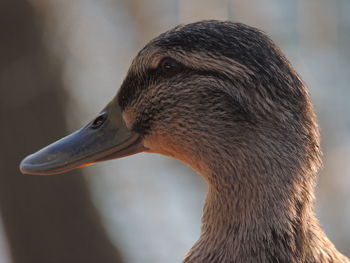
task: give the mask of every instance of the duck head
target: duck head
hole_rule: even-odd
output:
[[[242,24],[216,21],[204,21],[176,27],[154,39],[141,50],[133,61],[128,73],[117,95],[98,115],[94,120],[78,131],[25,158],[19,167],[23,173],[38,174],[51,174],[60,173],[97,162],[122,157],[140,152],[158,153],[178,159],[190,165],[208,181],[208,192],[203,211],[201,237],[187,255],[184,262],[326,262],[348,262],[327,239],[315,218],[312,205],[316,173],[320,163],[319,137],[317,124],[305,86],[283,54],[269,38],[259,30]]]
[[[254,28],[242,24],[216,21],[204,21],[186,25],[182,25],[160,35],[145,46],[134,59],[126,77],[117,95],[98,115],[94,120],[78,131],[25,158],[22,162],[20,168],[23,173],[36,174],[54,174],[106,160],[122,157],[141,152],[153,152],[173,157],[186,163],[202,174],[206,174],[229,160],[232,164],[233,169],[248,166],[248,160],[259,162],[262,169],[266,168],[261,156],[282,157],[288,166],[292,162],[297,162],[297,158],[289,158],[295,153],[299,159],[309,158],[309,165],[318,158],[318,132],[306,91],[300,79],[278,48],[265,34]]]

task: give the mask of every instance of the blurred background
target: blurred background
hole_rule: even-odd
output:
[[[0,0],[0,211],[0,263],[98,262],[165,263],[179,262],[200,234],[200,219],[206,187],[201,178],[190,169],[177,161],[156,155],[141,154],[124,159],[107,162],[62,175],[45,177],[21,175],[18,170],[18,164],[26,155],[75,130],[92,119],[115,95],[134,56],[152,38],[178,24],[204,19],[219,19],[237,21],[263,29],[281,47],[309,87],[321,128],[324,165],[318,182],[316,209],[325,231],[340,251],[350,257],[350,87],[350,0],[269,0],[251,1],[229,0],[59,0]]]

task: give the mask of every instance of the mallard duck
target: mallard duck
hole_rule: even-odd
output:
[[[287,262],[291,263],[310,262],[349,262],[327,238],[314,214],[313,206],[316,175],[321,163],[319,132],[316,120],[306,87],[287,59],[273,41],[258,29],[239,23],[215,21],[202,21],[175,27],[152,40],[137,54],[117,95],[94,120],[78,131],[25,158],[20,165],[21,172],[32,174],[55,174],[102,161],[122,157],[140,152],[158,153],[175,158],[191,166],[205,179],[208,185],[208,192],[203,211],[201,236],[185,257],[184,262]]]

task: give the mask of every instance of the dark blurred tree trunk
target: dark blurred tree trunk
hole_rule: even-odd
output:
[[[0,5],[0,204],[1,212],[14,263],[58,263],[121,262],[119,255],[105,233],[97,213],[91,201],[86,183],[79,171],[73,172],[68,175],[42,177],[38,176],[20,175],[18,168],[19,162],[24,156],[53,141],[67,133],[64,118],[65,95],[62,88],[60,66],[58,62],[52,63],[43,46],[40,27],[36,27],[38,21],[30,4],[22,0],[1,0]]]

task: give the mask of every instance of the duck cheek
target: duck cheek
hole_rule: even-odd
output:
[[[147,152],[161,154],[169,157],[176,158],[176,151],[173,147],[169,147],[169,141],[163,136],[157,133],[153,133],[151,134],[146,136],[143,140],[143,145],[147,148]]]
[[[203,175],[207,174],[208,168],[205,163],[201,161],[195,153],[191,153],[190,146],[185,144],[181,138],[173,136],[171,137],[162,135],[158,133],[154,133],[147,136],[143,139],[143,144],[146,149],[145,152],[161,154],[178,160],[186,164],[200,174]]]

